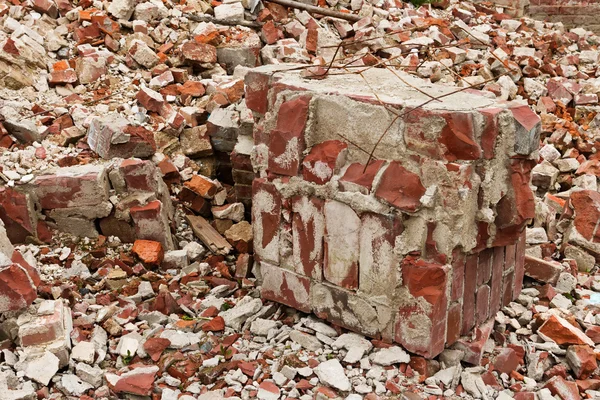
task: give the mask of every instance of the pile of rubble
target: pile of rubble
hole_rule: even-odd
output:
[[[399,1],[331,0],[307,3],[338,12],[334,18],[266,1],[114,1],[17,0],[0,3],[0,186],[0,397],[8,399],[67,398],[262,399],[391,398],[575,399],[600,397],[596,347],[600,342],[600,277],[595,274],[600,255],[600,196],[598,190],[600,134],[598,62],[600,38],[581,28],[565,30],[561,25],[514,18],[488,4],[453,1],[419,8]],[[529,172],[535,196],[500,202],[508,194],[499,189],[492,202],[498,209],[483,208],[485,199],[474,198],[480,228],[478,241],[492,243],[497,232],[489,226],[519,226],[509,234],[516,239],[525,224],[524,287],[519,294],[520,278],[493,319],[495,310],[446,350],[408,352],[377,331],[369,338],[272,301],[288,298],[291,288],[269,275],[278,292],[263,288],[253,273],[255,246],[259,258],[274,237],[262,229],[255,245],[250,220],[269,213],[262,198],[259,210],[252,208],[252,181],[289,169],[295,160],[286,157],[298,107],[292,110],[274,158],[260,150],[265,132],[278,122],[268,112],[280,92],[304,90],[273,82],[261,87],[254,67],[265,64],[288,64],[306,82],[321,88],[336,75],[350,75],[364,83],[362,101],[396,109],[371,77],[383,69],[390,78],[383,85],[406,85],[426,96],[433,83],[444,86],[445,99],[432,97],[410,111],[415,116],[428,102],[450,104],[472,96],[513,109],[529,105],[542,120],[514,112],[520,137],[534,138],[515,163],[530,165],[526,172],[495,176],[476,171],[490,188],[497,182],[526,187]],[[383,147],[394,147],[397,140],[429,152],[427,125],[411,135],[387,135],[385,126],[371,116],[370,139],[348,149],[369,154],[381,135]],[[313,182],[326,182],[339,170],[335,158],[301,166]],[[321,123],[344,139],[335,110],[324,108]],[[433,244],[424,228],[421,255],[442,256],[445,250]],[[434,201],[424,188],[411,202],[399,204],[411,214],[413,203]],[[353,221],[340,217],[340,246],[356,244],[342,233]],[[456,153],[469,154],[471,138],[458,135]],[[281,242],[293,242],[293,220],[281,221],[286,229]],[[362,193],[359,170],[344,190]],[[514,215],[517,209],[518,221],[496,221],[497,215]],[[394,198],[378,196],[394,205]]]

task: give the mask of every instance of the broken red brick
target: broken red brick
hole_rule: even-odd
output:
[[[136,240],[133,246],[132,251],[135,255],[139,257],[144,264],[156,266],[160,265],[163,261],[164,255],[163,247],[160,242],[153,241],[147,240]]]

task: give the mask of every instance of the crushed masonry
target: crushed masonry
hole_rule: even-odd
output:
[[[600,398],[599,235],[600,197],[599,36],[594,2],[547,0],[440,1],[418,7],[401,0],[142,1],[0,0],[0,399],[348,399],[505,399],[527,400]]]

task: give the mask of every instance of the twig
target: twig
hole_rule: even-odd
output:
[[[289,7],[304,10],[308,12],[341,19],[353,22],[358,22],[361,18],[360,16],[356,15],[333,10],[310,5],[302,3],[297,1],[291,0],[267,0],[267,1]]]

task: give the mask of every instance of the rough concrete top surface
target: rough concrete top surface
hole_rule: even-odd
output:
[[[404,107],[417,107],[422,106],[427,109],[435,109],[453,111],[464,111],[494,107],[508,107],[511,103],[499,102],[494,98],[490,98],[490,93],[467,88],[454,87],[435,84],[400,71],[381,68],[375,68],[361,69],[361,74],[354,73],[354,69],[349,72],[339,69],[332,69],[325,79],[317,79],[303,78],[301,75],[306,65],[287,65],[267,65],[255,68],[254,71],[258,73],[273,74],[274,79],[287,85],[324,94],[340,94],[354,97],[358,96],[376,102],[380,101],[389,105],[396,105]],[[431,98],[440,98],[435,101]]]

